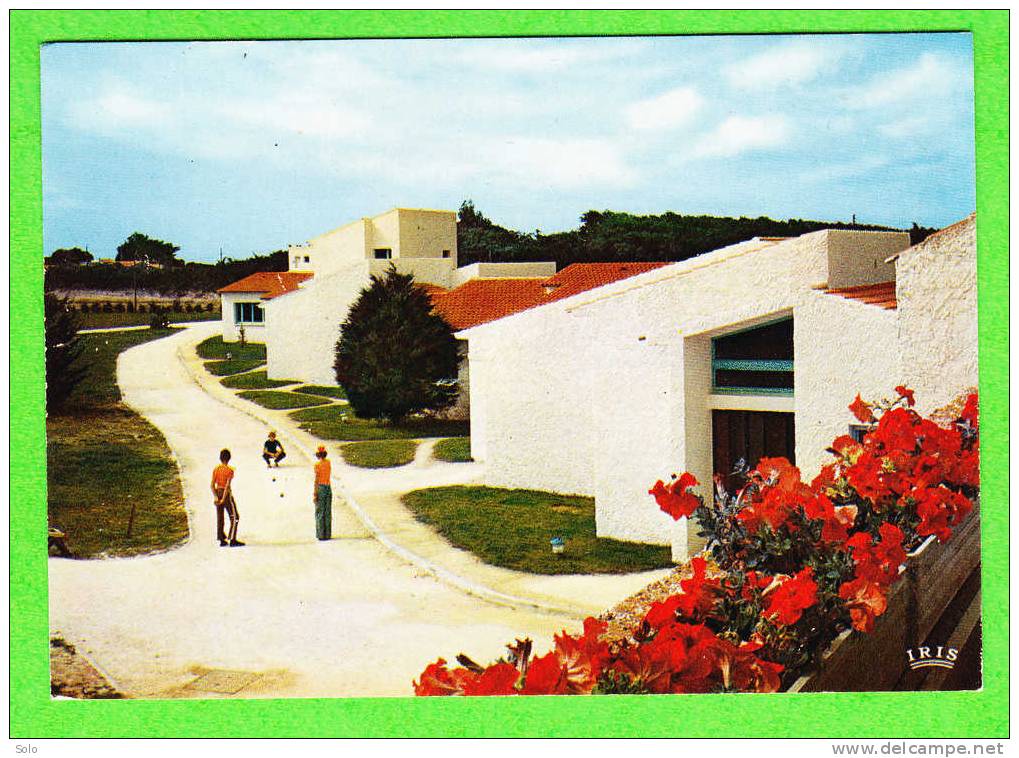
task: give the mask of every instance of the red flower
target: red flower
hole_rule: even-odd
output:
[[[836,508],[829,498],[825,494],[820,494],[815,498],[809,501],[805,506],[804,510],[807,517],[813,520],[819,520],[823,522],[821,538],[824,542],[831,544],[842,544],[848,539],[848,531],[854,524],[859,509],[854,505],[847,505]]]
[[[674,520],[691,515],[701,503],[699,497],[689,492],[690,488],[699,484],[695,477],[689,473],[684,473],[681,477],[668,485],[659,480],[649,492],[655,499],[661,510],[671,516]]]
[[[719,639],[712,648],[713,655],[720,683],[725,689],[746,692],[776,692],[781,684],[780,675],[784,668],[781,664],[765,661],[752,654],[760,646],[753,643],[744,643],[738,647],[725,640]]]
[[[882,615],[887,608],[887,600],[883,586],[864,577],[859,577],[840,586],[839,595],[846,602],[846,606],[849,610],[853,628],[863,632],[868,633],[873,630],[876,617]]]
[[[961,419],[969,424],[973,429],[977,429],[979,425],[978,402],[978,398],[977,394],[970,394],[960,415]]]
[[[799,572],[793,577],[786,579],[770,592],[766,593],[767,603],[763,616],[772,620],[778,625],[785,626],[795,624],[802,617],[802,611],[816,604],[817,600],[817,585],[812,576],[812,568],[806,567]]]
[[[917,528],[917,533],[922,536],[936,535],[940,542],[945,542],[951,537],[952,527],[958,525],[972,509],[972,502],[960,493],[940,486],[933,488],[920,488],[912,490],[908,495],[916,504],[916,511],[921,520]]]
[[[609,654],[608,644],[600,640],[601,635],[607,630],[607,622],[588,617],[584,622],[584,634],[579,637],[574,637],[564,632],[554,637],[555,645],[554,652],[565,673],[567,694],[589,694],[595,686]]]
[[[897,406],[882,415],[876,430],[868,434],[867,441],[871,443],[880,443],[882,449],[887,452],[902,452],[913,453],[916,448],[919,417],[914,412]]]
[[[852,404],[850,404],[849,409],[857,419],[864,423],[871,423],[875,420],[870,405],[862,400],[859,393]]]
[[[521,673],[514,666],[503,661],[490,666],[475,679],[471,679],[465,683],[463,694],[470,696],[515,695],[519,693],[515,686]]]
[[[901,398],[906,399],[907,405],[912,408],[915,404],[914,391],[902,385],[899,385],[894,388]]]
[[[851,536],[846,545],[850,548],[857,567],[857,575],[882,585],[889,585],[898,578],[898,568],[905,560],[905,552],[902,546],[904,535],[900,528],[889,523],[883,523],[879,529],[880,540],[872,545],[872,537],[866,532],[859,532]]]
[[[462,684],[446,666],[446,661],[440,657],[436,662],[427,666],[421,675],[420,684],[417,680],[413,682],[415,694],[419,696],[437,696],[462,694]]]
[[[522,691],[524,695],[536,695],[567,694],[567,674],[566,669],[555,652],[550,652],[544,656],[532,659],[528,667],[525,681]]]

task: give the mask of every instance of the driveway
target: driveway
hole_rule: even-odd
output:
[[[260,456],[266,425],[202,392],[177,358],[178,344],[194,339],[195,330],[212,335],[218,323],[193,326],[179,334],[135,347],[121,354],[117,375],[126,401],[162,431],[179,462],[191,527],[191,540],[176,550],[147,557],[85,561],[49,559],[50,629],[82,649],[127,695],[141,697],[411,696],[411,680],[440,655],[450,661],[461,651],[482,662],[499,657],[505,643],[522,636],[534,637],[540,652],[551,642],[551,634],[578,623],[566,617],[498,606],[464,594],[399,559],[368,535],[341,503],[334,505],[333,540],[319,544],[314,537],[311,461],[292,449],[282,468],[267,470]],[[209,477],[223,446],[232,450],[243,548],[221,548],[216,541]]]

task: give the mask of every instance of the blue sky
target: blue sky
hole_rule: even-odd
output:
[[[397,206],[456,209],[466,197],[497,223],[525,231],[574,229],[586,209],[849,220],[894,225],[946,226],[974,210],[972,50],[968,34],[856,35],[468,40],[309,41],[194,43],[64,43],[45,46],[42,53],[44,250],[86,244],[97,257],[113,257],[117,245],[135,230],[179,244],[186,260],[214,260],[220,253],[239,258],[300,242],[352,220]]]

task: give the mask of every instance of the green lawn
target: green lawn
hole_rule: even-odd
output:
[[[246,390],[238,393],[238,396],[272,410],[302,408],[330,403],[326,398],[293,392],[266,390]]]
[[[267,372],[262,370],[228,376],[221,380],[221,384],[232,389],[271,389],[296,384],[297,380],[273,380],[267,378]]]
[[[673,566],[669,546],[654,546],[595,537],[595,504],[592,498],[559,495],[554,493],[469,486],[453,486],[418,490],[403,495],[403,502],[420,521],[429,525],[456,547],[469,551],[488,564],[539,574],[627,573]],[[566,551],[561,555],[552,554],[549,541],[554,536],[562,536],[566,542]]]
[[[215,359],[220,360],[226,359],[228,354],[235,360],[253,360],[263,364],[266,359],[266,349],[264,344],[254,343],[248,343],[242,347],[237,343],[225,343],[219,334],[203,341],[197,345],[197,352],[200,357],[207,360]]]
[[[347,406],[333,406],[294,412],[291,417],[300,424],[301,428],[322,439],[348,441],[394,439],[415,439],[435,437],[465,436],[468,432],[468,421],[443,421],[432,419],[409,419],[398,424],[357,418]]]
[[[414,460],[418,442],[413,440],[400,439],[353,442],[345,444],[341,447],[341,453],[345,461],[351,465],[364,468],[389,468],[401,466],[408,464]]]
[[[87,362],[88,371],[63,408],[47,415],[47,473],[49,522],[67,531],[67,544],[75,557],[118,556],[141,554],[166,549],[185,540],[189,532],[178,471],[165,441],[158,430],[120,402],[121,396],[115,381],[116,357],[124,349],[173,333],[166,331],[141,330],[130,332],[81,335],[85,348],[82,359]],[[130,535],[128,529],[133,506],[135,513]]]
[[[143,325],[149,325],[153,313],[129,313],[77,312],[81,329],[106,328]],[[172,312],[165,314],[171,323],[178,323],[218,320],[222,317],[217,309],[211,312],[186,312],[176,313]]]
[[[444,439],[437,442],[433,449],[433,457],[437,460],[445,462],[469,462],[473,460],[470,451],[470,437],[453,437],[455,438]]]
[[[204,363],[204,368],[210,373],[217,376],[228,376],[248,372],[264,364],[264,360],[250,359],[231,359],[227,360],[208,361]]]
[[[345,393],[342,387],[336,386],[310,385],[306,385],[294,389],[298,391],[308,394],[320,395],[338,399],[346,399]]]

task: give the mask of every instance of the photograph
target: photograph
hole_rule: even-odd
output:
[[[985,182],[988,106],[979,68],[981,31],[932,22],[867,27],[881,12],[839,12],[834,28],[669,27],[669,14],[578,12],[575,25],[513,23],[431,34],[439,12],[379,13],[355,35],[355,16],[334,12],[335,32],[299,11],[202,12],[210,21],[288,19],[305,32],[186,34],[189,21],[150,32],[137,14],[117,15],[124,32],[94,33],[109,11],[70,12],[58,35],[36,20],[35,185],[24,190],[40,214],[19,246],[12,172],[12,244],[29,276],[12,275],[12,373],[18,297],[38,317],[21,343],[39,374],[26,415],[41,457],[23,510],[12,502],[12,590],[21,569],[35,577],[29,687],[38,718],[20,718],[27,732],[102,699],[107,727],[65,723],[38,736],[139,736],[135,701],[254,718],[262,704],[310,720],[314,702],[343,715],[322,736],[396,736],[407,708],[426,715],[407,736],[798,736],[773,725],[815,703],[811,736],[880,735],[907,702],[998,703],[961,732],[962,717],[918,716],[914,732],[966,737],[1005,733],[1007,605],[1002,592],[1007,511],[1007,165]],[[146,736],[251,737],[241,723],[175,728],[169,723]],[[481,713],[522,719],[531,695],[546,724],[471,724]],[[832,724],[864,692],[879,716]],[[589,702],[602,723],[586,732],[568,702]],[[747,724],[726,726],[725,710],[747,707]],[[376,717],[361,721],[344,703],[364,703]],[[436,695],[464,702],[464,710],[439,710]],[[46,513],[49,549],[41,558],[41,514]],[[299,736],[280,724],[256,736]]]

